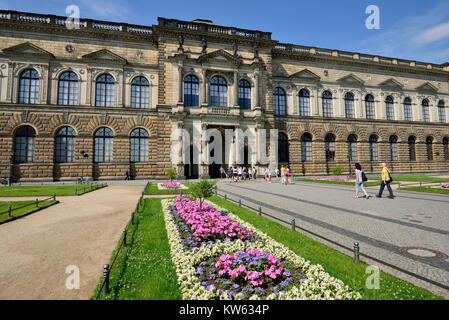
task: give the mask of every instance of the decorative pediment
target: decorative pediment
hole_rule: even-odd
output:
[[[429,92],[434,93],[438,92],[438,88],[432,85],[431,83],[427,82],[422,85],[416,88],[417,91],[424,92]]]
[[[198,58],[198,62],[201,63],[208,62],[223,63],[235,65],[239,66],[242,62],[242,60],[236,57],[235,57],[224,50],[222,49],[216,51],[202,55]]]
[[[52,59],[56,57],[51,53],[29,42],[26,42],[21,44],[8,48],[2,50],[5,55],[10,56],[18,56],[39,57],[41,58]]]
[[[337,80],[338,83],[350,85],[362,86],[364,85],[364,81],[356,76],[352,74],[347,75]]]
[[[128,63],[126,59],[118,55],[107,49],[103,49],[98,51],[97,51],[83,56],[82,58],[86,60],[98,62],[103,63],[109,63],[113,62],[115,63],[126,64]]]
[[[304,70],[297,72],[291,75],[290,74],[290,79],[295,79],[311,81],[320,81],[320,77],[314,73],[308,70],[309,69],[304,69]]]
[[[393,89],[397,89],[399,90],[403,88],[403,85],[399,82],[396,80],[392,78],[389,79],[379,84],[380,87],[383,87]]]

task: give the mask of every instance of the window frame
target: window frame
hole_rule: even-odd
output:
[[[217,76],[212,77],[209,84],[210,88],[210,94],[209,92],[210,100],[210,105],[214,107],[228,107],[228,87],[227,82],[225,78],[219,75],[215,75]],[[215,78],[218,81],[214,82]],[[216,95],[212,94],[216,93]]]
[[[131,82],[131,108],[136,109],[149,109],[150,105],[149,101],[150,97],[150,82],[146,77],[141,75],[134,78]],[[138,101],[134,100],[138,98]]]
[[[74,163],[75,154],[76,132],[71,126],[66,126],[59,129],[56,134],[55,139],[55,163],[59,164],[68,163]]]
[[[111,128],[106,127],[102,127],[97,129],[94,135],[94,163],[100,164],[101,163],[113,163],[114,143],[114,134]],[[99,145],[102,145],[101,152],[101,159],[99,156],[99,152],[100,150]],[[98,133],[102,131],[102,134]],[[110,134],[105,133],[107,132],[110,133]]]
[[[17,129],[14,135],[14,164],[22,164],[33,163],[35,159],[35,155],[36,139],[37,136],[36,131],[33,127],[28,125],[24,125]],[[18,146],[22,146],[23,144],[23,148],[18,149]]]
[[[144,163],[149,161],[149,134],[147,130],[143,128],[135,128],[130,134],[130,163]]]
[[[336,138],[334,134],[330,133],[327,133],[325,137],[325,143],[326,161],[328,162],[335,161],[336,157],[336,148],[335,150],[336,142]]]
[[[430,117],[429,108],[430,110],[429,101],[427,99],[423,99],[421,104],[422,110],[422,121],[425,122],[430,122]]]
[[[58,83],[58,95],[57,102],[58,100],[58,105],[63,106],[75,106],[79,105],[79,77],[75,72],[71,71],[65,71],[59,76]],[[66,74],[70,77],[67,79],[63,79]],[[65,89],[68,91],[61,91]],[[73,96],[75,98],[70,98]],[[64,86],[61,85],[64,84]]]
[[[299,91],[298,96],[298,110],[299,116],[305,117],[309,117],[311,115],[310,104],[310,93],[308,89],[303,88]]]
[[[378,145],[378,137],[375,135],[371,135],[369,138],[370,157],[370,161],[377,161],[379,160],[379,156],[378,151],[379,150]]]
[[[31,105],[39,104],[40,86],[40,76],[38,71],[32,68],[30,68],[21,72],[19,78],[18,103],[21,104],[33,104]]]
[[[313,162],[313,138],[311,134],[309,133],[304,133],[301,137],[301,154],[302,162]]]
[[[321,96],[322,102],[322,107],[323,117],[330,118],[334,117],[333,116],[333,96],[331,92],[327,90],[323,92]]]
[[[273,89],[273,105],[274,115],[277,116],[286,116],[287,114],[287,99],[286,92],[283,88],[279,87],[277,87]]]
[[[199,86],[200,82],[197,76],[191,74],[184,77],[184,106],[191,107],[198,107],[199,105]]]
[[[394,108],[394,98],[390,96],[387,96],[385,100],[385,104],[386,118],[387,121],[395,121]]]
[[[115,99],[116,99],[115,90],[116,83],[115,79],[110,73],[105,73],[99,76],[98,76],[95,82],[96,93],[95,96],[95,107],[104,107],[108,108],[110,107],[114,107],[116,102]],[[104,76],[106,80],[101,80]],[[112,81],[108,81],[109,78]],[[103,93],[100,92],[103,91]]]
[[[348,119],[354,119],[355,117],[354,99],[354,95],[352,93],[348,92],[347,92],[344,97],[345,105],[345,118]]]
[[[238,101],[240,109],[246,110],[250,110],[251,108],[251,84],[248,80],[244,79],[242,79],[238,81]]]
[[[370,94],[369,94],[365,96],[365,105],[366,119],[369,120],[375,120],[375,103],[374,96]]]

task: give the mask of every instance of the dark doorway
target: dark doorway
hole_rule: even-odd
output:
[[[194,157],[193,159],[194,151],[194,147],[192,144],[190,147],[189,153],[190,151],[190,163],[186,164],[185,165],[185,173],[186,179],[198,179],[199,177],[199,175],[198,164],[194,164]]]

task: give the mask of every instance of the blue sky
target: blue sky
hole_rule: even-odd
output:
[[[300,0],[292,1],[238,0],[207,1],[151,0],[142,1],[108,0],[0,0],[0,7],[4,9],[31,12],[65,15],[66,7],[74,4],[79,6],[82,18],[89,18],[146,25],[157,24],[157,16],[190,21],[197,18],[209,19],[220,25],[272,32],[273,39],[283,42],[381,55],[428,62],[441,63],[449,61],[449,1],[435,0],[420,1],[416,0],[378,0],[304,1]],[[380,10],[380,30],[369,30],[364,26],[368,15],[364,12],[368,5],[377,5]]]

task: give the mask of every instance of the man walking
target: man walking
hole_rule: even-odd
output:
[[[378,198],[382,198],[382,195],[386,185],[388,189],[390,195],[387,197],[390,199],[394,199],[394,195],[391,187],[390,184],[392,180],[390,172],[386,165],[386,163],[382,163],[382,179],[381,186],[379,192],[379,193],[376,197]]]

